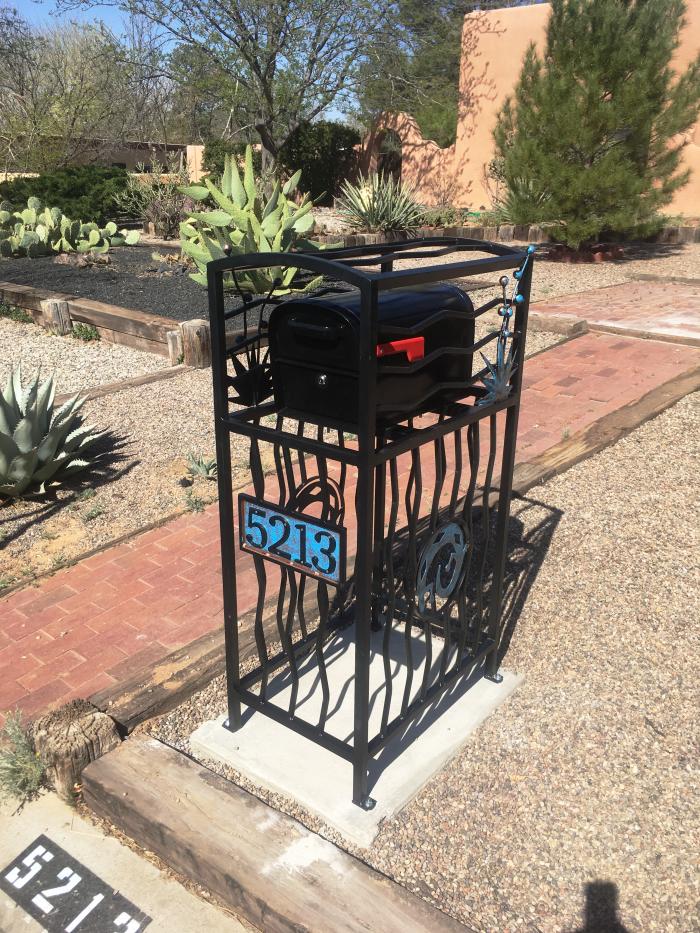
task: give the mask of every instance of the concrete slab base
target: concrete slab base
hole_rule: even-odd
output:
[[[481,678],[478,671],[472,678],[458,682],[415,721],[396,734],[370,765],[370,792],[377,805],[367,812],[352,803],[352,764],[261,713],[245,709],[242,728],[233,734],[223,726],[224,716],[203,724],[191,735],[191,750],[198,758],[220,762],[236,770],[257,785],[292,798],[358,846],[367,847],[372,843],[382,822],[402,809],[435,773],[465,745],[471,733],[514,691],[523,678],[505,671],[500,685]],[[353,717],[354,642],[348,630],[337,635],[324,651],[331,697],[326,731],[345,741],[351,741]],[[316,660],[313,655],[300,666],[297,715],[316,725],[321,699]],[[370,737],[378,732],[386,693],[380,632],[373,636],[373,649],[370,667]],[[408,670],[403,662],[403,632],[395,629],[391,637],[391,719],[400,706]],[[270,681],[268,699],[286,710],[291,689],[288,674],[279,674]],[[414,636],[412,697],[420,688],[425,646]],[[430,681],[438,673],[442,652],[442,641],[434,638]]]

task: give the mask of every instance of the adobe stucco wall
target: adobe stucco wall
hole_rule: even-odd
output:
[[[492,194],[487,187],[486,172],[493,155],[493,129],[503,101],[514,90],[527,46],[533,40],[540,50],[544,45],[549,3],[468,14],[465,18],[462,40],[461,95],[464,105],[459,115],[456,141],[453,146],[443,149],[423,138],[415,121],[406,114],[385,114],[364,142],[363,169],[376,167],[376,153],[383,131],[394,129],[402,139],[402,178],[416,186],[419,198],[426,203],[436,203],[438,192],[452,190],[448,200],[456,205],[476,209],[492,206]],[[691,169],[691,181],[677,195],[667,212],[691,217],[700,215],[700,121],[686,136],[684,164]],[[700,48],[700,0],[687,0],[687,21],[675,59],[676,67],[686,67]]]

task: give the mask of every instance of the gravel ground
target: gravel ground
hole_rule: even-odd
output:
[[[55,264],[52,258],[0,260],[0,280],[35,285],[182,320],[208,316],[206,290],[190,280],[187,274],[151,271],[156,265],[151,257],[154,248],[152,244],[110,251],[111,263],[84,269]],[[535,266],[532,298],[536,301],[632,280],[640,273],[668,276],[700,277],[700,244],[648,244],[628,248],[624,259],[593,265],[572,265],[541,260]],[[177,252],[176,248],[156,247],[160,253]],[[406,265],[398,262],[396,268]]]
[[[45,503],[35,504],[29,500],[5,504],[0,507],[0,538],[4,547],[0,583],[8,584],[21,577],[48,569],[155,521],[188,507],[188,491],[206,503],[216,496],[216,483],[199,478],[189,490],[177,484],[187,471],[186,457],[190,451],[214,458],[212,395],[210,370],[185,373],[175,378],[124,391],[88,402],[84,408],[88,422],[111,430],[121,437],[117,460],[108,475],[95,480],[77,477],[75,485],[58,490]],[[234,448],[234,467],[242,482],[247,474],[247,448],[242,447],[238,456]]]
[[[0,318],[0,385],[4,386],[7,375],[21,361],[25,382],[40,369],[44,375],[54,374],[58,393],[83,391],[104,384],[157,371],[170,365],[166,359],[157,355],[102,341],[83,341],[70,336],[64,337],[54,336],[35,324],[26,324]]]
[[[536,263],[532,294],[532,301],[540,301],[572,293],[634,281],[641,274],[668,277],[674,276],[700,279],[700,244],[644,244],[627,247],[626,258],[599,264],[573,265],[545,260]]]
[[[0,259],[0,281],[20,283],[101,301],[123,307],[136,309],[181,320],[203,317],[208,318],[207,290],[192,281],[186,273],[157,272],[158,264],[152,259],[153,245],[117,248],[109,252],[110,263],[79,269],[68,265],[56,264],[51,257],[32,259]],[[177,253],[177,249],[156,248],[159,253]]]
[[[700,244],[643,244],[627,247],[626,255],[623,259],[597,264],[570,264],[550,261],[541,254],[537,256],[534,268],[531,301],[541,301],[567,294],[615,285],[634,280],[640,274],[650,274],[667,277],[675,276],[700,278]],[[483,290],[472,296],[475,301],[483,301],[499,292]],[[415,261],[415,266],[431,264],[429,260]],[[395,268],[405,267],[409,263],[397,262]],[[455,261],[453,256],[437,261]],[[513,244],[515,248],[522,248],[524,244]],[[475,257],[486,255],[475,253]],[[468,279],[463,283],[468,285]]]
[[[504,666],[525,675],[525,683],[397,817],[384,824],[372,848],[355,854],[478,931],[621,931],[605,908],[619,899],[618,922],[631,931],[698,931],[700,824],[697,802],[700,789],[697,668],[700,650],[695,622],[700,614],[699,532],[700,497],[694,482],[700,415],[699,393],[645,424],[617,444],[536,489],[513,509],[533,572],[527,597],[514,629]],[[225,710],[222,679],[149,727],[156,736],[187,751],[190,730]],[[290,801],[256,789],[258,795],[339,843],[337,835]],[[234,772],[223,773],[254,790]]]

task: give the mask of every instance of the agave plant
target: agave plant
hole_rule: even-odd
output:
[[[21,369],[19,365],[10,373],[5,389],[0,394],[0,496],[19,497],[29,492],[42,494],[48,485],[57,484],[94,464],[98,458],[86,459],[87,450],[106,432],[97,432],[93,426],[86,426],[79,412],[86,399],[76,395],[54,412],[54,382],[52,376],[40,385],[38,374],[27,388],[22,387]]]
[[[481,355],[489,372],[482,377],[482,381],[486,389],[486,394],[479,400],[478,405],[482,406],[506,399],[511,391],[510,382],[515,368],[514,345],[511,339],[510,346],[507,352],[504,340],[499,339],[497,345],[496,362],[492,363],[482,352]]]
[[[201,476],[207,479],[213,480],[217,478],[217,463],[215,459],[206,459],[203,454],[197,454],[191,451],[187,456],[187,469],[189,474],[193,476]]]
[[[206,266],[210,261],[226,256],[253,253],[286,252],[295,247],[318,249],[323,247],[298,237],[313,228],[312,201],[306,193],[298,204],[292,199],[302,175],[299,170],[282,186],[278,180],[268,200],[259,192],[253,169],[252,146],[246,149],[244,172],[241,178],[234,156],[227,154],[220,188],[207,176],[201,185],[191,185],[180,189],[182,193],[199,202],[213,202],[215,209],[193,211],[180,226],[182,251],[196,263],[199,271],[190,275],[196,283],[207,285]],[[226,275],[224,284],[251,293],[283,295],[290,292],[297,269],[278,266],[240,272],[235,278]],[[320,279],[313,279],[304,289],[315,287]]]
[[[9,202],[0,202],[0,256],[5,258],[26,256],[33,258],[57,253],[75,251],[85,253],[105,253],[113,246],[134,245],[140,240],[138,231],[118,230],[116,223],[108,222],[103,229],[93,222],[85,223],[72,220],[56,207],[45,207],[38,198],[30,197],[24,209],[15,211]]]
[[[390,176],[374,173],[367,176],[360,175],[357,185],[345,180],[342,186],[338,204],[340,212],[351,227],[371,232],[409,232],[419,227],[424,220],[425,210],[417,201],[413,189]]]

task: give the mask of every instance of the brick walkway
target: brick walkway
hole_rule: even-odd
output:
[[[655,281],[628,283],[570,295],[531,305],[534,311],[587,320],[590,329],[640,336],[700,346],[700,285],[678,284]]]
[[[217,511],[214,505],[198,516],[189,514],[82,561],[0,600],[0,713],[18,706],[27,717],[77,696],[89,696],[222,624],[222,611]],[[527,363],[520,423],[518,459],[522,463],[671,379],[700,364],[700,349],[649,340],[590,333],[540,354]],[[239,591],[239,611],[252,609],[257,591],[251,565]]]

